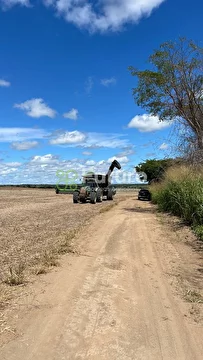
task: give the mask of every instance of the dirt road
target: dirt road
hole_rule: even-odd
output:
[[[176,289],[176,282],[172,280],[177,278],[177,274],[181,275],[186,268],[190,271],[190,262],[199,260],[189,247],[173,239],[172,233],[167,231],[157,219],[152,205],[131,198],[122,202],[108,212],[98,215],[84,234],[76,240],[80,246],[80,255],[65,255],[62,260],[61,267],[48,274],[41,276],[40,280],[31,286],[27,296],[18,305],[13,311],[13,322],[16,326],[17,330],[16,336],[0,349],[1,360],[80,360],[84,359],[95,360],[131,360],[157,360],[161,359],[168,360],[199,360],[203,358],[202,325],[201,317],[196,323],[189,311],[191,304],[186,303]]]

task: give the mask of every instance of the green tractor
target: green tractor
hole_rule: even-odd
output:
[[[108,200],[113,200],[113,198],[116,193],[116,189],[111,185],[111,181],[110,176],[114,169],[114,168],[121,169],[121,166],[117,160],[114,160],[110,166],[107,174],[106,175],[94,174],[87,175],[83,177],[83,183],[81,187],[74,191],[73,196],[73,203],[80,203],[78,202],[84,203],[89,200],[91,204],[95,204],[97,202],[102,202],[104,197]]]

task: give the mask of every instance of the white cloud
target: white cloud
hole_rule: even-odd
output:
[[[31,161],[31,163],[46,164],[53,163],[57,163],[59,157],[55,155],[49,154],[41,156],[34,156]]]
[[[11,85],[10,82],[6,81],[2,79],[0,79],[0,87],[9,87]]]
[[[95,148],[121,148],[128,145],[128,140],[124,139],[122,139],[120,138],[124,135],[116,134],[111,134],[93,133],[89,133],[88,132],[86,141],[83,145],[84,147]]]
[[[129,162],[129,160],[127,156],[121,156],[123,157],[114,156],[116,157],[112,157],[107,160],[107,164],[108,162],[109,164],[113,162],[115,160],[116,160],[120,163],[122,164],[122,163],[124,164]]]
[[[48,142],[52,145],[61,145],[73,147],[74,146],[86,148],[122,148],[128,146],[129,146],[128,140],[120,138],[124,135],[117,134],[113,134],[91,133],[83,133],[78,131],[74,131],[72,132],[62,132],[58,134],[53,134],[53,135],[52,139]]]
[[[81,153],[86,156],[91,156],[92,154],[92,153],[88,151],[85,151]]]
[[[56,111],[52,109],[45,103],[44,104],[44,100],[40,98],[33,98],[35,99],[28,100],[23,103],[19,104],[15,104],[14,107],[25,111],[28,116],[35,118],[39,118],[45,116],[49,117],[50,118],[54,118],[56,115]]]
[[[73,131],[71,132],[65,132],[54,138],[50,140],[50,144],[53,145],[65,145],[81,143],[85,141],[86,137],[87,136],[83,133],[78,131]]]
[[[162,130],[170,126],[171,124],[171,122],[163,121],[161,122],[157,116],[147,115],[149,114],[145,114],[141,115],[137,115],[129,122],[128,127],[129,128],[135,128],[141,132],[150,132],[160,130]]]
[[[42,129],[26,128],[0,128],[0,142],[13,142],[24,141],[32,139],[41,139],[45,137],[47,133],[43,130]]]
[[[88,162],[87,160],[85,164],[88,166],[92,166],[97,164],[96,163],[94,160],[88,160]]]
[[[164,144],[163,142],[159,148],[160,150],[164,150],[168,149],[169,145],[165,143]]]
[[[9,163],[4,163],[5,165],[9,167],[14,167],[12,168],[16,167],[15,168],[20,166],[23,164],[19,162],[7,162]]]
[[[90,171],[100,174],[107,174],[111,160],[112,159],[95,161],[94,159],[85,161],[86,160],[77,158],[70,160],[63,160],[58,156],[51,154],[44,155],[36,155],[28,161],[21,164],[19,163],[6,163],[0,162],[0,184],[17,184],[23,183],[40,184],[38,183],[54,184],[66,181],[67,171],[69,171],[69,179],[71,182],[71,170],[74,177],[73,182],[75,181],[75,172],[76,174],[76,183],[81,183],[83,175]],[[112,174],[112,183],[135,183],[138,179],[133,167],[129,166],[126,167],[127,162],[123,161],[121,170],[115,170]],[[62,176],[57,175],[59,171]],[[122,161],[121,157],[119,161]]]
[[[128,23],[138,23],[141,18],[150,16],[153,9],[157,8],[165,0],[98,0],[93,3],[92,0],[83,1],[85,0],[45,0],[46,4],[54,7],[59,15],[63,16],[67,22],[72,23],[81,28],[85,28],[92,32],[101,31],[99,32],[112,31],[117,31],[123,28],[124,25]]]
[[[40,142],[34,141],[30,141],[26,142],[14,142],[11,144],[11,148],[15,150],[22,151],[28,150],[31,149],[38,147],[39,143]]]
[[[121,31],[125,24],[137,24],[142,18],[150,16],[153,10],[159,7],[165,0],[95,0],[94,2],[91,0],[41,0],[47,7],[50,6],[56,11],[57,15],[62,16],[66,21],[75,25],[80,28],[84,28],[91,32]],[[8,7],[18,4],[23,5],[28,7],[33,2],[28,0],[1,0],[1,4]]]
[[[68,112],[63,114],[63,117],[66,118],[74,120],[77,120],[78,118],[78,112],[79,114],[78,110],[73,108],[74,109],[72,109]]]
[[[102,160],[98,162],[99,167],[100,166],[105,164],[105,160]]]
[[[116,83],[116,79],[114,78],[111,78],[107,79],[103,79],[101,80],[101,84],[106,87],[108,87],[108,86]]]

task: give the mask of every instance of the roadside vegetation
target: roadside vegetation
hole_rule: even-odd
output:
[[[152,202],[158,205],[158,210],[170,213],[181,218],[186,224],[190,225],[200,240],[203,240],[203,169],[201,168],[197,169],[192,166],[181,165],[183,166],[173,167],[169,168],[165,173],[164,180],[157,184],[153,184],[149,187],[152,194]]]

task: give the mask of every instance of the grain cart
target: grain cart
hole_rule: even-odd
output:
[[[76,203],[80,202],[85,203],[88,199],[93,205],[97,202],[102,202],[104,196],[108,200],[113,200],[113,196],[116,194],[116,190],[111,184],[111,178],[110,178],[112,171],[113,173],[114,168],[121,169],[121,166],[117,160],[114,160],[110,166],[107,174],[105,175],[95,174],[91,174],[84,176],[83,177],[83,183],[81,187],[74,191],[73,196],[73,202]]]

